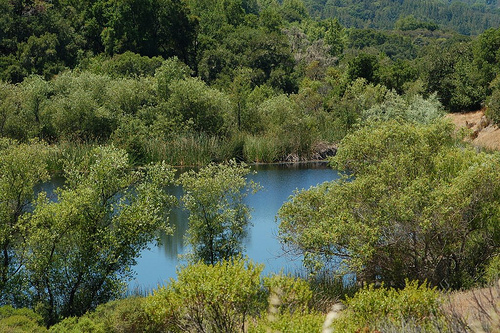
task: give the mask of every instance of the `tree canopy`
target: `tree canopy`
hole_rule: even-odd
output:
[[[173,181],[173,171],[164,164],[150,165],[141,171],[131,172],[127,154],[113,147],[97,147],[79,160],[65,166],[65,185],[57,191],[57,201],[52,200],[43,190],[35,198],[34,185],[46,177],[43,160],[32,165],[33,159],[48,149],[34,145],[29,149],[21,145],[2,152],[2,160],[11,160],[1,167],[2,180],[13,190],[2,192],[8,196],[3,200],[5,221],[9,226],[2,227],[2,303],[31,307],[44,317],[47,324],[53,324],[65,317],[79,315],[121,294],[126,280],[131,276],[130,268],[142,250],[158,237],[157,231],[161,229],[170,232],[167,215],[175,199],[164,192],[164,187]],[[26,168],[26,160],[30,154],[30,167]]]
[[[200,260],[207,264],[215,264],[242,254],[243,248],[243,242],[248,230],[250,214],[250,208],[242,201],[247,195],[258,189],[258,185],[246,179],[250,169],[243,165],[238,165],[234,160],[226,164],[210,164],[197,172],[189,171],[181,175],[179,181],[185,192],[182,197],[182,201],[185,207],[189,212],[189,227],[187,233],[187,242],[192,248],[193,261]]]
[[[429,126],[416,126],[400,122],[393,121],[367,125],[344,138],[333,161],[336,167],[347,172],[341,180],[327,183],[297,193],[279,210],[280,224],[279,233],[283,243],[304,256],[305,262],[310,268],[340,259],[346,272],[355,272],[360,282],[384,281],[388,284],[400,287],[404,286],[404,279],[428,280],[430,284],[446,288],[459,288],[471,285],[481,279],[486,265],[499,248],[499,229],[497,225],[500,211],[498,169],[500,165],[498,154],[479,153],[456,144],[452,137],[452,126],[442,121]]]

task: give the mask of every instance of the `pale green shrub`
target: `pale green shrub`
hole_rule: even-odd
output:
[[[435,288],[430,288],[426,283],[420,284],[416,281],[408,282],[407,280],[405,289],[398,290],[384,287],[376,288],[371,285],[360,290],[351,298],[347,297],[346,304],[347,308],[338,319],[333,322],[333,326],[334,332],[352,332],[365,330],[368,332],[383,327],[402,328],[406,325],[410,326],[415,325],[425,329],[426,332],[432,332],[442,328],[444,325],[445,318],[440,306],[441,303],[440,294]]]
[[[177,281],[171,280],[169,284],[156,290],[153,295],[147,298],[146,305],[146,311],[156,323],[162,325],[170,332],[243,332],[246,320],[251,316],[260,313],[263,307],[262,294],[260,287],[260,275],[263,267],[241,259],[225,260],[214,265],[208,265],[201,262],[182,268],[178,273]]]

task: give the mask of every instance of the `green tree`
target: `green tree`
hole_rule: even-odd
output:
[[[395,23],[394,28],[398,30],[406,31],[410,30],[425,29],[432,31],[438,29],[438,25],[433,22],[429,22],[420,20],[416,18],[412,15],[407,15],[409,16],[401,16]]]
[[[184,79],[189,77],[190,72],[189,67],[182,62],[176,57],[172,57],[164,61],[156,70],[154,75],[156,80],[157,86],[157,93],[160,98],[167,100],[170,96],[170,84],[175,81]]]
[[[165,58],[173,56],[177,56],[186,63],[190,63],[193,51],[197,22],[195,18],[190,15],[189,9],[184,1],[176,0],[151,0],[146,2],[134,0],[113,0],[105,3],[103,11],[104,25],[101,36],[106,53],[111,55],[130,51],[150,57],[160,55]]]
[[[408,84],[413,82],[417,79],[418,75],[417,69],[413,63],[407,60],[397,60],[397,61],[382,65],[379,71],[380,75],[380,82],[385,85],[389,89],[394,89],[398,94],[402,94],[405,90]]]
[[[280,9],[281,14],[286,21],[291,22],[301,22],[309,17],[307,10],[304,4],[301,0],[284,0]]]
[[[242,120],[246,120],[249,117],[247,109],[247,103],[252,87],[253,89],[251,80],[253,73],[251,69],[247,68],[240,68],[236,71],[235,76],[229,87],[229,91],[231,94],[231,98],[233,101],[234,106],[235,104],[237,130],[240,131],[244,128],[249,128],[242,124]]]
[[[59,139],[87,141],[98,140],[106,140],[116,126],[117,117],[111,114],[108,108],[103,107],[108,100],[105,92],[110,84],[111,78],[105,75],[96,75],[89,72],[85,72],[80,74],[74,73],[63,73],[51,82],[54,89],[54,94],[45,104],[41,115],[45,124],[47,124],[48,130],[54,136]]]
[[[293,99],[283,94],[266,100],[259,106],[258,110],[261,120],[265,126],[264,132],[269,138],[273,138],[281,147],[283,155],[290,154],[295,154],[301,156],[307,156],[313,143],[317,137],[317,129],[318,125],[315,118],[311,115],[305,113]]]
[[[500,89],[496,86],[491,95],[488,99],[487,108],[485,114],[491,122],[495,123],[496,124],[500,124]]]
[[[366,79],[370,83],[378,83],[379,80],[378,75],[379,63],[377,57],[370,54],[362,53],[354,58],[349,62],[348,75],[351,81],[353,81],[358,78],[362,78]]]
[[[131,172],[127,154],[113,147],[97,147],[79,161],[67,164],[65,171],[66,184],[57,191],[58,202],[50,201],[46,195],[39,195],[32,213],[23,215],[25,225],[24,234],[29,250],[24,268],[30,284],[26,291],[32,293],[30,303],[43,316],[47,324],[53,324],[65,317],[82,315],[87,311],[123,293],[124,281],[131,276],[130,267],[135,264],[140,252],[158,237],[158,230],[172,231],[167,222],[167,214],[175,199],[164,192],[164,187],[173,181],[174,170],[163,164],[151,165],[140,171]]]
[[[241,254],[243,250],[243,241],[247,233],[247,228],[249,223],[250,209],[243,201],[248,194],[258,190],[258,185],[245,179],[251,170],[244,165],[239,165],[233,160],[228,163],[218,164],[211,164],[196,172],[192,170],[181,175],[179,181],[185,192],[182,198],[183,205],[189,212],[189,226],[187,234],[187,243],[192,246],[192,255],[195,261],[200,260],[208,264],[214,264],[221,261]]]
[[[226,128],[226,120],[231,114],[232,105],[228,97],[223,93],[216,89],[208,87],[203,81],[197,78],[185,78],[187,79],[173,81],[168,87],[170,91],[170,96],[167,102],[167,111],[170,117],[179,121],[180,125],[197,132],[203,132],[210,135],[221,135],[225,134]]]
[[[0,275],[0,304],[22,304],[26,301],[27,291],[26,276],[23,269],[27,262],[28,250],[25,243],[26,231],[26,222],[22,217],[36,196],[35,191],[35,185],[49,178],[46,161],[48,150],[47,146],[41,143],[21,144],[1,138],[0,143]]]
[[[20,61],[23,67],[30,73],[43,75],[47,78],[51,77],[55,74],[64,69],[64,67],[59,58],[56,49],[58,43],[57,34],[46,33],[38,37],[31,35],[27,41],[19,46],[20,52]]]
[[[500,29],[489,29],[485,31],[474,40],[473,44],[474,62],[479,70],[480,74],[486,85],[490,82],[500,73],[499,62],[500,34]]]
[[[113,77],[129,77],[152,76],[155,74],[155,70],[159,68],[162,64],[163,60],[161,57],[148,57],[128,51],[121,54],[117,54],[112,57],[107,57],[103,54],[85,60],[80,64],[79,68],[93,72],[95,74],[107,75]]]
[[[51,92],[50,84],[39,76],[32,76],[24,79],[19,85],[2,83],[2,91],[0,95],[0,135],[25,142],[35,137],[40,137],[49,141],[46,124],[43,119],[43,112],[44,106]]]
[[[305,261],[311,269],[332,260],[342,260],[344,268],[357,274],[357,279],[362,282],[383,281],[389,285],[403,287],[405,278],[423,281],[427,279],[431,285],[447,288],[460,288],[468,286],[480,279],[488,262],[500,245],[500,230],[497,222],[500,215],[499,155],[481,153],[455,146],[452,137],[452,125],[440,122],[425,126],[392,121],[364,127],[342,139],[335,161],[337,169],[349,171],[349,175],[338,181],[323,184],[309,190],[298,193],[280,209],[280,237],[284,243],[305,256]]]
[[[459,39],[457,40],[452,40],[442,43],[436,43],[427,47],[426,55],[420,61],[421,65],[422,77],[425,83],[427,92],[432,93],[436,92],[444,106],[448,108],[452,111],[477,110],[486,97],[486,91],[489,81],[485,82],[480,65],[474,60],[472,44],[467,40]]]
[[[327,27],[324,38],[326,43],[329,47],[329,51],[330,55],[340,57],[343,53],[346,42],[346,33],[344,27],[339,23],[337,19],[336,19],[326,21]]]

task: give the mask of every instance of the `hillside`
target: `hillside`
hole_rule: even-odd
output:
[[[500,26],[500,17],[497,1],[460,1],[456,0],[448,1],[433,0],[429,1],[399,0],[383,0],[379,1],[357,0],[305,0],[306,6],[313,17],[328,18],[337,18],[341,24],[348,27],[361,28],[393,29],[399,20],[411,16],[422,22],[432,22],[443,28],[451,29],[466,35],[476,35],[489,28]]]
[[[464,113],[451,113],[446,116],[459,128],[469,128],[472,132],[470,139],[471,143],[476,146],[494,150],[500,150],[500,130],[497,125],[489,124],[484,117],[484,111],[479,111]]]

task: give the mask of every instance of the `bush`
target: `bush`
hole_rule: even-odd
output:
[[[69,317],[57,324],[51,327],[49,331],[51,333],[106,333],[102,324],[96,322],[87,316],[84,316],[79,318],[75,317]]]
[[[394,92],[391,91],[386,94],[385,99],[382,103],[375,105],[368,109],[362,111],[362,115],[365,120],[379,120],[386,121],[395,119],[399,119],[418,124],[431,124],[444,115],[441,105],[435,94],[426,99],[419,95],[413,96],[405,100],[405,99]]]
[[[496,282],[500,279],[500,255],[496,253],[490,260],[485,269],[485,282],[490,285]]]
[[[249,326],[248,332],[251,333],[284,332],[290,333],[321,332],[324,320],[324,315],[316,313],[306,314],[301,314],[297,313],[295,314],[285,314],[273,321],[263,318],[259,320],[255,323]]]
[[[248,316],[258,314],[263,307],[260,285],[260,275],[263,267],[241,259],[226,260],[214,265],[208,265],[200,262],[183,268],[177,273],[178,281],[171,280],[169,284],[156,290],[153,295],[147,298],[146,305],[146,312],[152,317],[156,324],[164,327],[167,331],[176,332],[243,332],[245,323]]]
[[[25,332],[37,333],[46,332],[46,330],[43,326],[43,321],[42,317],[31,310],[24,308],[18,309],[14,309],[11,305],[8,305],[0,307],[0,332],[18,333]]]
[[[500,124],[500,89],[495,89],[492,94],[489,98],[489,100],[485,114],[490,121],[495,124]]]
[[[425,282],[421,284],[416,281],[409,282],[407,279],[405,288],[400,290],[385,287],[375,288],[373,284],[358,291],[353,298],[347,298],[346,302],[347,308],[341,317],[333,323],[334,332],[351,332],[363,330],[370,332],[383,326],[399,327],[401,329],[411,322],[426,331],[433,331],[434,328],[443,326],[444,320],[444,315],[440,306],[441,302],[439,292],[434,288],[430,288]]]
[[[87,69],[96,74],[103,74],[115,77],[127,77],[150,76],[154,76],[155,70],[161,66],[163,59],[160,57],[152,57],[142,56],[133,52],[127,51],[122,54],[118,54],[110,58],[108,58],[102,55],[89,59],[86,67],[81,69]]]
[[[275,305],[279,314],[283,314],[287,313],[291,314],[298,313],[308,313],[308,305],[312,297],[312,292],[307,282],[299,278],[294,278],[289,276],[277,275],[272,275],[274,276],[264,278],[264,286],[271,297],[277,297],[279,300]]]
[[[60,323],[51,327],[51,333],[66,332],[92,332],[98,333],[102,332],[123,333],[136,333],[161,332],[163,328],[156,325],[147,314],[144,307],[146,298],[142,297],[130,297],[121,300],[117,300],[98,306],[96,310],[79,318],[71,317],[64,320]]]

